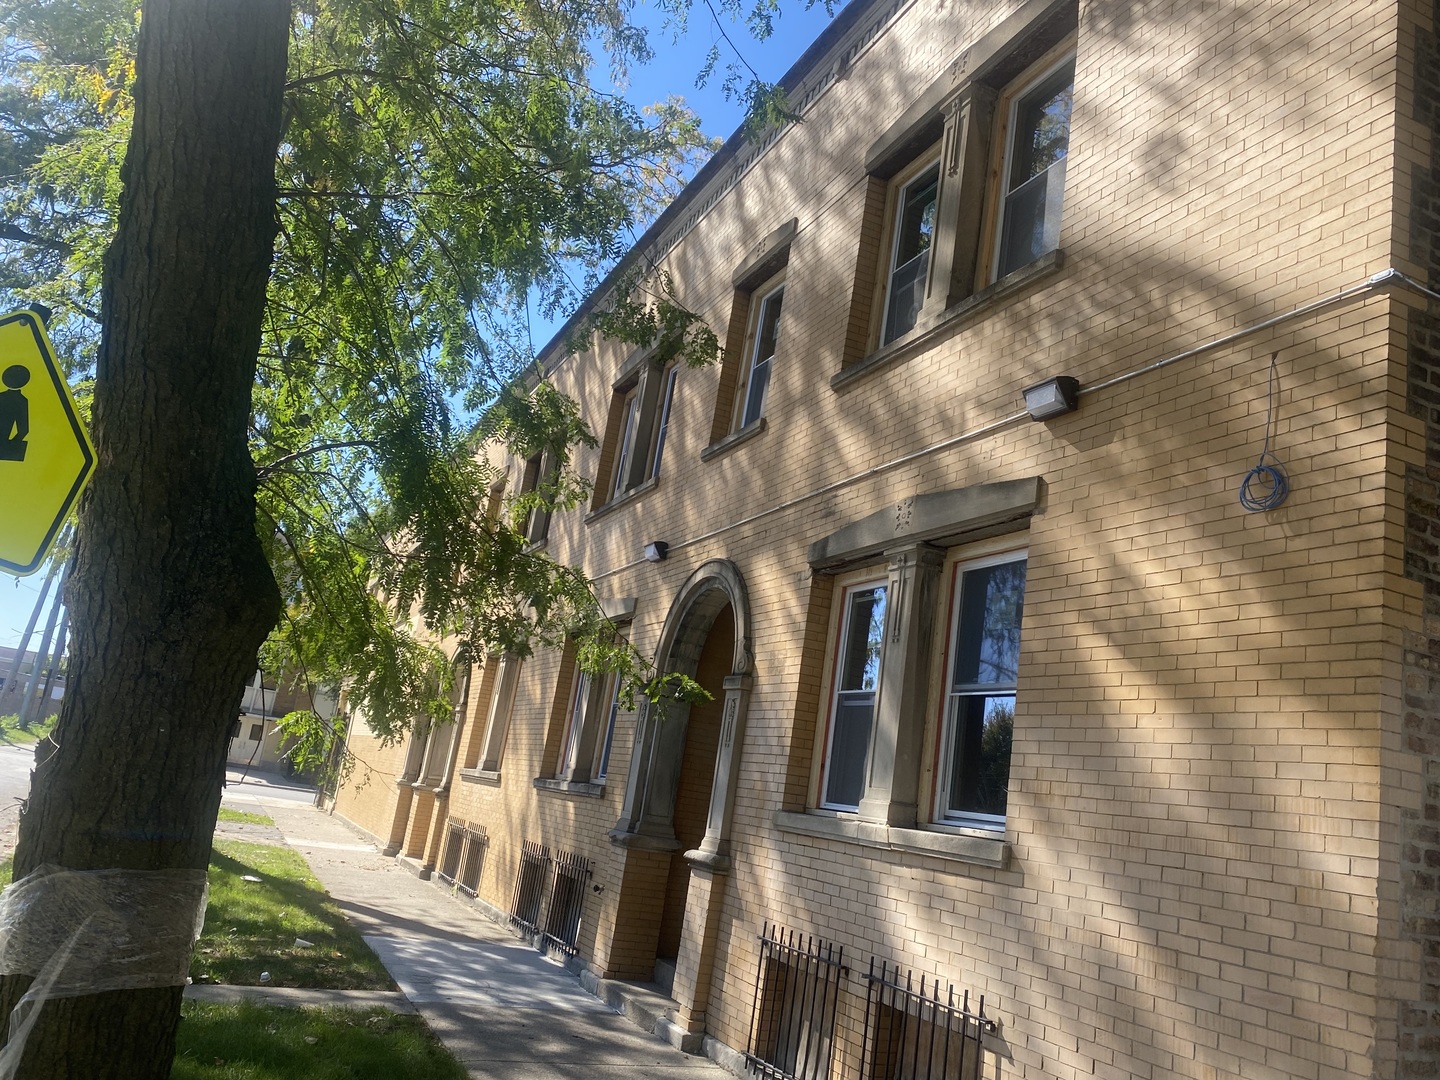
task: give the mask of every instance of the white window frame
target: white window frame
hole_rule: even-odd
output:
[[[633,455],[636,433],[639,426],[639,414],[640,406],[638,383],[626,391],[622,407],[623,412],[620,430],[616,445],[616,456],[611,484],[611,498],[617,498],[627,491],[627,478],[630,462]]]
[[[935,220],[932,230],[940,227],[938,214],[941,182],[940,157],[927,153],[892,182],[889,198],[890,207],[888,252],[883,272],[883,287],[881,291],[878,345],[882,347],[910,332],[914,327],[892,337],[888,336],[891,295],[895,274],[901,268],[896,265],[901,237],[901,228],[907,192],[934,170],[936,175]],[[933,231],[931,247],[927,249],[926,280],[930,272],[929,253],[934,250]]]
[[[612,675],[603,730],[598,733],[595,762],[591,778],[594,783],[603,783],[608,775],[608,769],[620,707],[620,695],[621,681],[618,675]]]
[[[964,579],[967,572],[1015,562],[1026,562],[1028,586],[1028,548],[1013,548],[999,553],[957,560],[950,569],[951,579],[946,617],[948,624],[945,649],[940,666],[940,698],[932,820],[937,825],[997,831],[1005,829],[1005,818],[1000,815],[954,812],[949,809],[953,745],[957,725],[955,715],[957,698],[982,696],[980,692],[956,693],[953,689],[953,668],[960,635],[961,601]],[[1021,643],[1023,648],[1023,615],[1022,611]],[[1015,688],[1018,692],[1018,671]]]
[[[841,667],[848,644],[850,602],[854,594],[879,588],[885,588],[887,605],[882,626],[881,651],[878,658],[870,732],[864,756],[867,761],[874,738],[876,717],[875,712],[880,702],[884,654],[884,636],[889,617],[889,579],[884,573],[872,571],[836,584],[838,599],[829,637],[829,674],[826,690],[826,723],[816,804],[821,809],[850,814],[858,810],[859,800],[854,804],[833,803],[826,797],[830,779],[841,683],[843,674]],[[864,783],[862,775],[861,799],[864,795]]]
[[[521,657],[508,653],[501,656],[489,707],[485,734],[478,766],[481,772],[498,773],[503,759],[510,724],[517,693],[520,673],[523,662]]]
[[[577,668],[574,676],[565,731],[556,774],[560,780],[597,783],[603,780],[602,764],[608,764],[608,756],[605,752],[606,741],[611,737],[618,698],[619,680],[615,674],[606,674],[598,677]],[[588,768],[582,768],[581,753],[593,728],[593,738]]]
[[[773,374],[775,357],[779,347],[780,322],[776,326],[774,351],[762,361],[759,354],[766,315],[770,303],[778,297],[782,305],[780,319],[783,320],[783,303],[786,284],[784,271],[763,285],[752,296],[746,342],[746,354],[748,358],[743,370],[743,377],[736,389],[736,415],[732,430],[743,430],[763,417],[769,394],[768,388]],[[769,365],[766,384],[753,417],[749,409],[749,395],[755,379],[756,368],[762,364]]]
[[[1028,94],[1067,64],[1074,64],[1076,59],[1075,42],[1071,39],[1056,47],[1049,56],[1041,60],[1031,71],[1038,73],[1022,75],[1006,93],[1005,124],[1002,132],[1003,154],[999,187],[995,194],[995,210],[993,231],[990,241],[993,249],[990,264],[990,281],[1000,279],[1000,268],[1004,253],[1003,244],[1012,167],[1018,132],[1017,128],[1019,107]],[[1061,223],[1063,226],[1063,188],[1062,184],[1061,203]],[[1067,131],[1067,167],[1069,153]]]
[[[649,463],[646,473],[648,479],[657,478],[660,472],[671,416],[674,392],[678,376],[679,364],[671,363],[662,374],[662,382],[659,397],[656,423]]]

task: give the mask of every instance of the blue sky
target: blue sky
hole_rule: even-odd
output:
[[[662,16],[652,5],[642,3],[634,13],[635,20],[651,30],[651,41],[657,55],[652,63],[631,72],[626,93],[630,100],[640,106],[674,95],[683,96],[700,117],[705,134],[726,139],[739,125],[743,117],[739,102],[725,100],[721,90],[723,73],[719,70],[706,88],[698,88],[693,84],[711,44],[719,43],[722,53],[721,66],[733,56],[704,3],[695,5],[686,36],[672,43],[670,34],[660,29]],[[784,5],[774,23],[774,34],[764,43],[751,40],[743,25],[725,24],[725,33],[744,50],[745,59],[766,81],[778,80],[830,21],[822,4],[805,10],[801,4]],[[20,580],[0,571],[0,645],[15,646],[18,642],[43,583],[43,572]],[[548,337],[547,327],[535,326],[536,345],[542,345]]]

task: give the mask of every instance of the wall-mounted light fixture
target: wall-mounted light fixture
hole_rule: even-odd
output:
[[[669,544],[663,541],[653,541],[646,544],[644,550],[644,556],[647,561],[657,563],[665,560],[668,556]]]
[[[1026,388],[1022,391],[1026,409],[1033,420],[1043,421],[1077,409],[1079,384],[1077,379],[1069,376],[1057,376]]]

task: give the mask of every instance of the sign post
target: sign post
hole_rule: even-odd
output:
[[[95,453],[40,318],[31,311],[21,311],[0,317],[0,569],[22,577],[41,567],[95,467]]]

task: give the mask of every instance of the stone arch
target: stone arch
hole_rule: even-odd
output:
[[[754,660],[751,645],[751,608],[746,585],[738,567],[728,559],[713,559],[699,566],[684,583],[673,602],[655,652],[657,670],[694,675],[701,651],[720,612],[729,606],[733,614],[734,642],[731,671],[724,681],[723,725],[704,843],[686,856],[719,870],[728,868],[729,833],[738,776],[739,751]],[[673,827],[674,800],[685,740],[688,706],[672,707],[662,721],[657,709],[647,702],[640,708],[623,810],[611,837],[622,846],[674,851],[678,846]]]

